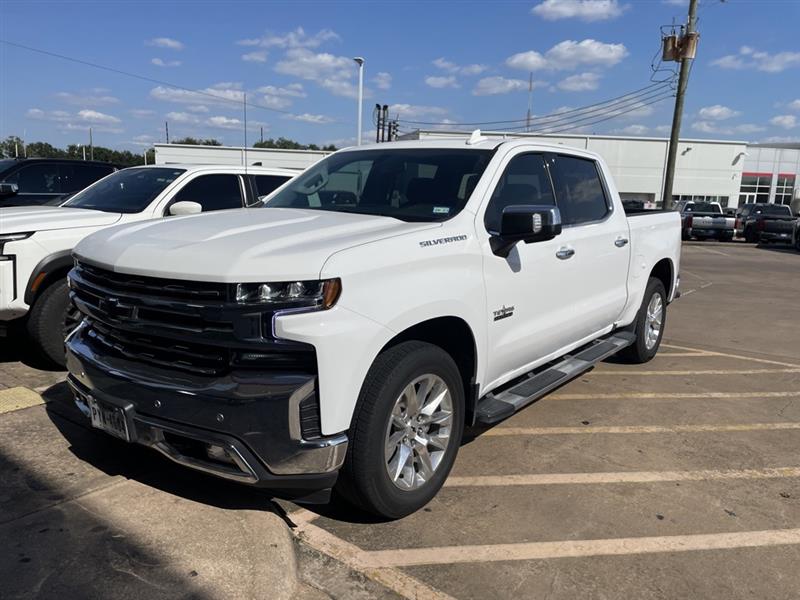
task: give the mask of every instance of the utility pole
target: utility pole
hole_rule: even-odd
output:
[[[356,145],[359,146],[362,144],[362,120],[363,88],[363,80],[365,59],[362,57],[354,57],[353,59],[358,66],[358,97],[357,134]]]
[[[89,131],[89,135],[90,155],[90,160],[94,160],[93,149],[93,140],[92,129],[90,126]]]
[[[695,56],[698,36],[695,30],[698,0],[690,0],[687,24],[685,30],[677,41],[675,60],[680,61],[680,70],[674,110],[662,200],[662,209],[666,211],[672,210],[673,206],[672,194],[677,154],[685,94],[692,62]]]
[[[261,126],[260,129],[260,143],[263,144],[263,126]]]
[[[534,73],[530,72],[529,77],[529,83],[528,106],[526,122],[526,132],[530,132],[530,128],[532,113],[532,98],[533,84],[532,86],[533,78],[533,74]]]
[[[169,144],[169,134],[168,123],[169,122],[165,121],[165,139],[167,144]]]

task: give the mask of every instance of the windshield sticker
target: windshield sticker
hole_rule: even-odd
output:
[[[447,207],[434,206],[433,209],[433,214],[449,214],[451,208]]]
[[[430,240],[420,241],[419,243],[420,247],[426,247],[464,241],[468,239],[468,236],[465,234],[454,236],[441,238]]]

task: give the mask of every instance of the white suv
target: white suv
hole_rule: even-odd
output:
[[[62,207],[38,206],[0,209],[0,334],[6,333],[11,322],[27,317],[18,323],[25,326],[37,348],[49,359],[60,366],[64,364],[63,342],[66,334],[77,324],[77,315],[70,306],[66,276],[73,263],[71,255],[73,247],[86,236],[109,226],[168,216],[260,205],[262,199],[295,175],[295,171],[258,167],[177,165],[135,167],[118,171],[100,180],[73,197]]]

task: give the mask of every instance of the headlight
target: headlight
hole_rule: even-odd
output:
[[[341,282],[339,278],[324,280],[302,281],[268,283],[244,283],[235,285],[234,296],[237,303],[244,304],[278,306],[288,308],[308,307],[322,309],[328,309],[335,304],[341,292]]]
[[[0,253],[2,253],[4,244],[10,242],[18,241],[29,238],[35,232],[24,232],[21,233],[0,234]]]

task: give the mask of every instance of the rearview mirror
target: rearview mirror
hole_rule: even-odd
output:
[[[171,205],[169,208],[169,214],[173,216],[183,216],[187,215],[198,214],[202,212],[202,205],[196,202],[190,201],[181,201]]]
[[[0,196],[10,196],[18,194],[18,185],[15,183],[0,183]]]
[[[501,217],[500,231],[489,240],[494,254],[506,258],[517,242],[531,243],[545,241],[552,239],[561,233],[562,229],[561,217],[559,209],[553,206],[533,205],[512,205],[504,208]]]

